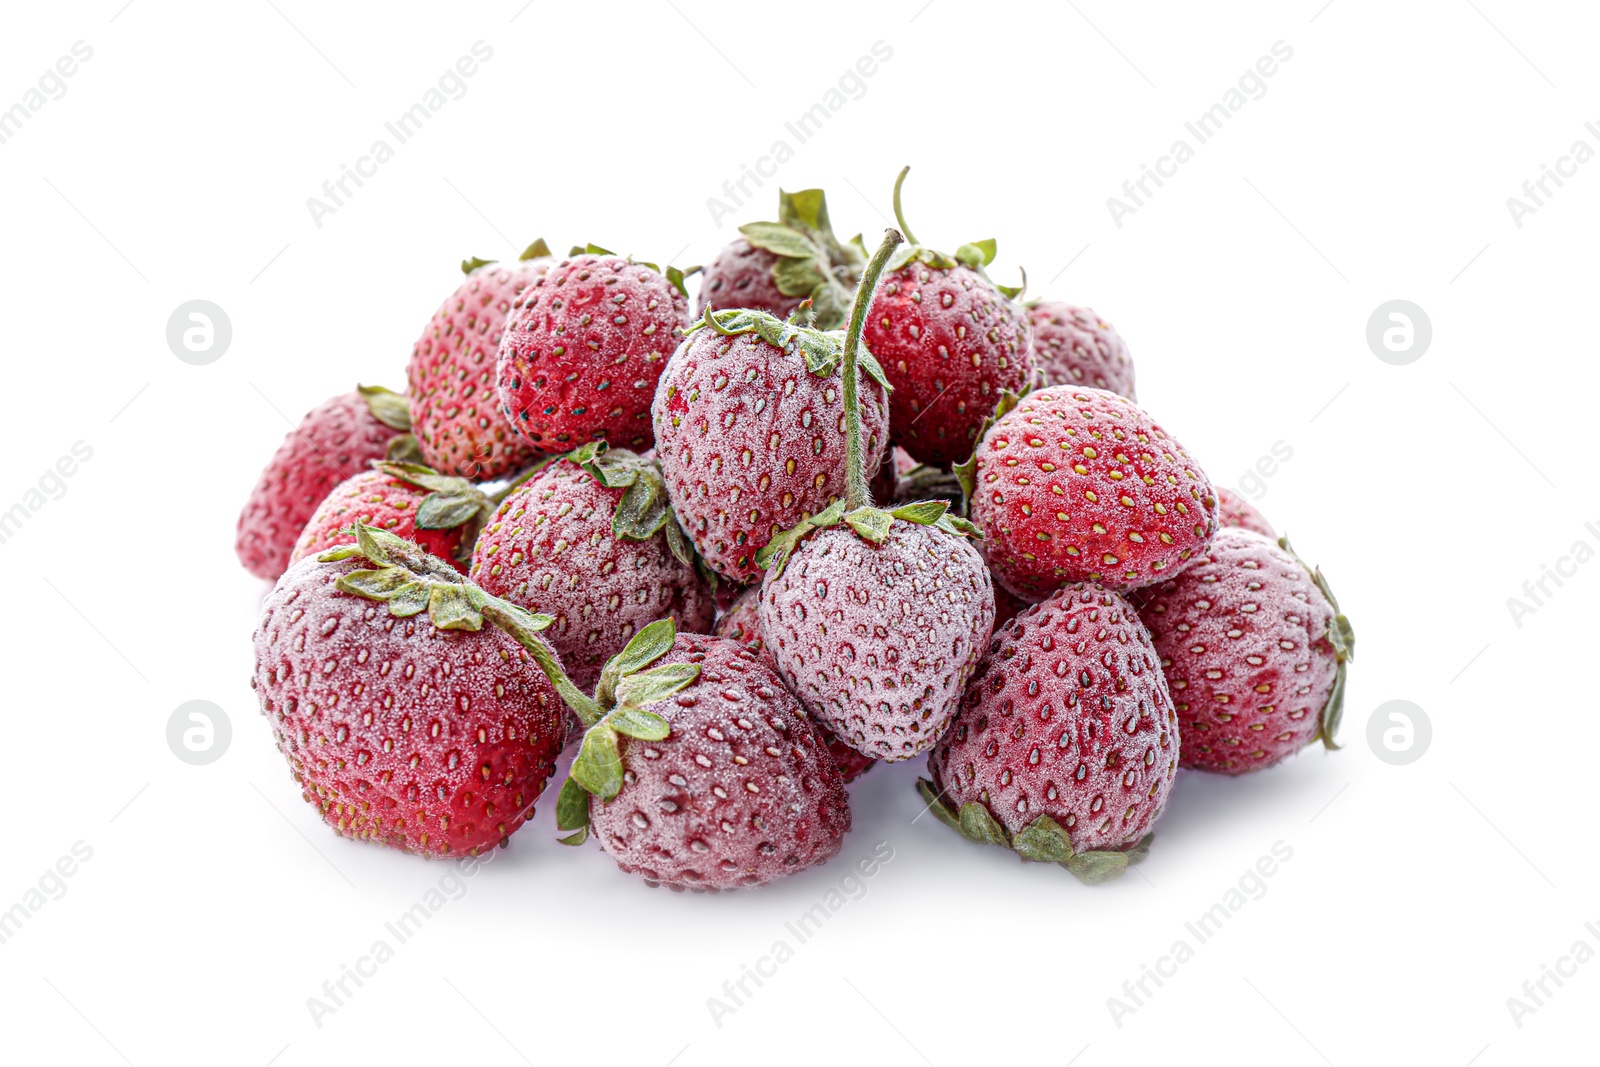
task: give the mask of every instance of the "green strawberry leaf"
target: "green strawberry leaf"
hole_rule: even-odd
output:
[[[667,520],[663,525],[669,549],[677,560],[685,566],[694,566],[695,558],[691,543],[674,514],[669,514]]]
[[[437,584],[431,588],[428,604],[429,615],[436,627],[443,630],[480,630],[483,624],[483,616],[480,610],[481,604],[475,604],[469,591],[477,588],[473,586]]]
[[[351,544],[346,544],[327,550],[316,557],[319,562],[337,562],[363,555],[361,548],[357,545]]]
[[[563,831],[570,831],[588,828],[590,816],[590,795],[576,779],[570,776],[564,782],[557,799],[556,809],[557,829]]]
[[[978,539],[982,540],[982,532],[975,524],[963,517],[945,514],[934,525],[943,531],[956,536]]]
[[[1090,851],[1075,855],[1061,864],[1085,885],[1097,885],[1114,880],[1122,876],[1130,865],[1130,859],[1127,853],[1115,851]]]
[[[480,268],[497,262],[496,260],[473,257],[472,258],[461,261],[460,267],[464,275],[469,275]]]
[[[419,444],[413,434],[405,433],[392,438],[386,448],[385,459],[392,462],[421,464],[423,460]]]
[[[590,831],[587,824],[582,829],[565,837],[558,838],[558,843],[565,846],[573,847],[580,846],[586,842],[589,836]]]
[[[415,524],[418,529],[441,530],[455,529],[483,514],[487,509],[487,502],[482,493],[468,486],[465,491],[449,492],[432,492],[422,501],[416,512]]]
[[[997,845],[1010,848],[1010,842],[1003,828],[993,817],[986,807],[976,801],[970,801],[961,807],[959,814],[959,828],[961,833],[969,839],[977,843]]]
[[[365,400],[371,414],[383,424],[402,433],[410,431],[411,425],[409,410],[409,402],[406,396],[383,387],[358,385],[356,390]]]
[[[388,601],[389,613],[397,617],[411,617],[423,611],[428,607],[430,599],[430,589],[425,583],[412,581],[396,589]]]
[[[929,780],[918,777],[917,789],[926,806],[927,810],[933,813],[939,820],[952,829],[961,832],[961,825],[959,820],[942,797],[938,794]]]
[[[690,685],[699,677],[701,670],[699,664],[675,663],[655,667],[638,673],[624,675],[616,686],[615,692],[618,708],[641,708],[668,698]]]
[[[601,723],[589,728],[585,733],[569,775],[578,781],[581,787],[603,801],[610,801],[619,793],[623,783],[623,765],[618,746],[618,734],[608,725]]]
[[[831,233],[831,226],[828,216],[824,191],[820,189],[807,189],[791,193],[779,190],[779,219],[784,225],[824,233]]]
[[[667,279],[686,299],[689,295],[685,283],[686,273],[675,266],[669,265],[664,272]]]
[[[976,269],[992,263],[997,253],[997,244],[994,238],[963,244],[957,248],[954,256],[957,261],[970,268]]]
[[[896,518],[921,525],[936,525],[949,509],[949,502],[944,500],[929,500],[910,503],[894,508],[891,514]]]
[[[671,733],[669,725],[665,719],[656,714],[631,705],[624,704],[608,715],[605,721],[620,734],[641,740],[658,741],[666,739]]]
[[[527,261],[542,258],[550,258],[553,254],[543,237],[537,239],[522,252],[519,257],[519,261]]]
[[[335,587],[342,592],[372,600],[385,601],[393,597],[400,588],[412,582],[412,573],[402,566],[389,565],[375,570],[366,569],[350,571],[340,576],[335,583]]]
[[[881,544],[888,538],[894,518],[890,513],[874,507],[860,507],[844,514],[844,521],[864,539],[874,544]]]
[[[773,266],[771,272],[774,283],[782,294],[793,297],[811,296],[818,288],[825,285],[828,279],[824,271],[813,259],[781,258]]]
[[[805,234],[785,224],[769,222],[752,222],[739,227],[739,231],[753,247],[760,248],[785,258],[809,259],[818,255],[819,249]]]
[[[1074,854],[1070,837],[1064,829],[1049,815],[1041,815],[1016,835],[1011,845],[1026,861],[1062,863],[1071,859]]]
[[[775,534],[766,546],[757,552],[755,559],[756,565],[768,571],[770,577],[775,578],[781,574],[791,554],[803,538],[813,530],[837,525],[844,517],[845,506],[844,500],[836,500],[820,513],[803,519],[793,528]]]
[[[654,478],[640,478],[628,487],[619,500],[613,513],[612,529],[615,536],[634,541],[647,541],[667,524],[669,517],[668,501],[664,485],[658,476]]]

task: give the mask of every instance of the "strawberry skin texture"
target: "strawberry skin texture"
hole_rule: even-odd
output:
[[[668,722],[671,733],[664,741],[624,740],[623,787],[610,803],[590,797],[591,831],[620,868],[652,884],[700,891],[756,887],[824,862],[837,854],[852,823],[849,804],[839,772],[797,701],[753,652],[718,638],[679,633],[671,650],[656,663],[696,663],[702,667],[698,680],[672,697],[648,707]]]
[[[1249,502],[1228,488],[1217,486],[1220,524],[1223,528],[1233,527],[1251,530],[1273,540],[1277,538],[1277,533],[1264,515]]]
[[[549,258],[512,263],[491,263],[474,269],[433,315],[415,346],[407,371],[413,427],[425,464],[438,472],[479,481],[501,477],[528,466],[538,453],[506,420],[496,388],[497,356],[506,319],[518,294],[551,267]]]
[[[1322,712],[1332,695],[1339,661],[1328,637],[1335,611],[1299,561],[1262,535],[1244,529],[1221,530],[1205,554],[1177,578],[1140,592],[1137,599],[1140,615],[1149,628],[1174,698],[1182,737],[1183,767],[1234,775],[1273,766],[1309,743],[1318,735]]]
[[[1218,528],[1216,493],[1209,479],[1175,440],[1128,399],[1102,390],[1057,386],[1032,392],[996,422],[976,450],[971,518],[984,531],[984,554],[1004,587],[1025,600],[1041,600],[1059,587],[1090,580],[1122,592],[1171,577],[1202,551]]]
[[[557,652],[570,677],[584,691],[592,690],[607,659],[621,651],[637,630],[659,618],[673,617],[681,628],[692,631],[710,629],[714,615],[713,595],[694,570],[673,556],[662,531],[642,542],[612,535],[612,515],[625,490],[605,487],[579,465],[560,458],[512,492],[499,506],[479,534],[469,574],[485,591],[557,620],[540,634]]]
[[[1013,836],[1042,815],[1049,815],[1070,835],[1074,851],[1125,850],[1141,841],[1164,809],[1179,765],[1179,723],[1151,638],[1130,604],[1119,595],[1091,583],[1066,588],[1019,615],[995,635],[967,689],[959,714],[928,760],[934,786],[953,810],[977,801]]]
[[[401,432],[375,418],[366,399],[357,391],[335,396],[307,414],[298,427],[288,434],[270,461],[242,511],[237,525],[236,552],[245,569],[261,579],[276,580],[287,567],[297,539],[328,493],[346,479],[365,470],[370,461],[384,458],[389,443]]]
[[[425,613],[408,618],[393,617],[383,604],[341,592],[333,585],[341,574],[371,566],[359,558],[336,563],[303,560],[286,572],[266,601],[254,636],[255,668],[252,686],[304,797],[340,835],[430,857],[477,853],[502,843],[526,821],[551,774],[564,737],[566,709],[543,673],[511,636],[488,623],[479,631],[437,629]]]
[[[764,664],[776,671],[776,662],[766,647],[760,628],[759,609],[760,587],[751,587],[741,594],[730,609],[718,619],[715,628],[715,636],[731,641],[755,653]],[[845,783],[853,782],[873,766],[877,761],[855,750],[814,719],[812,724],[831,755]]]
[[[1134,365],[1126,344],[1114,328],[1091,309],[1078,307],[1061,302],[1039,301],[1029,305],[1028,314],[1033,331],[1033,355],[1041,386],[1062,385],[1085,386],[1114,392],[1136,401]]]
[[[764,581],[760,601],[761,627],[781,676],[814,719],[862,754],[889,762],[909,759],[933,746],[957,708],[967,681],[990,639],[994,614],[993,587],[981,556],[965,539],[903,520],[895,520],[884,543],[869,544],[845,524],[818,530],[801,543],[780,575]]]
[[[785,320],[806,298],[786,296],[779,290],[773,278],[773,268],[780,259],[775,253],[752,246],[741,236],[723,248],[709,265],[703,269],[695,309],[697,317],[709,306],[713,310],[744,308],[764,311]]]
[[[939,270],[915,259],[899,270],[884,275],[873,294],[863,341],[882,366],[892,388],[890,417],[893,442],[924,464],[943,466],[968,459],[981,423],[993,413],[1003,391],[1020,392],[1032,375],[1030,328],[1026,315],[980,274],[964,266]]]
[[[356,522],[380,529],[418,544],[431,553],[462,571],[466,569],[459,557],[467,526],[448,529],[417,529],[415,522],[417,508],[430,493],[377,470],[367,470],[348,479],[336,487],[322,503],[302,533],[291,556],[292,563],[340,545],[356,543],[354,534],[346,531]]]
[[[650,407],[658,378],[684,327],[688,304],[682,293],[657,270],[613,255],[583,254],[556,264],[524,290],[510,312],[498,357],[498,388],[504,416],[526,440],[544,451],[566,451],[593,440],[605,440],[613,446],[642,451],[652,446]]]
[[[809,372],[803,356],[780,349],[751,332],[727,337],[705,328],[691,335],[668,362],[653,407],[657,452],[672,504],[702,559],[718,573],[742,585],[760,580],[763,573],[754,558],[775,534],[824,509],[846,493],[846,447],[841,376],[835,373],[823,378]],[[887,446],[888,405],[881,387],[863,375],[860,394],[865,460],[875,471]]]

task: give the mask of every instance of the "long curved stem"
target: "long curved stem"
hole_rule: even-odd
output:
[[[898,175],[893,189],[893,207],[896,219],[906,239],[913,244],[917,243],[916,238],[907,224],[902,211],[901,200],[901,189],[904,181],[911,167],[907,164]]]
[[[864,465],[861,418],[858,393],[858,356],[867,315],[878,281],[892,253],[905,239],[898,230],[887,228],[882,241],[864,269],[851,310],[842,356],[843,400],[846,424],[847,466],[846,510],[851,510],[872,504],[867,474]]]

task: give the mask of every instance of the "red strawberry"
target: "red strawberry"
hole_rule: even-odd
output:
[[[507,495],[483,528],[472,555],[471,578],[491,594],[556,619],[542,636],[558,652],[569,675],[584,690],[592,689],[605,662],[623,648],[639,629],[660,617],[671,616],[687,629],[708,630],[713,620],[713,596],[694,568],[687,542],[668,509],[657,464],[620,449],[608,451],[603,442],[594,442],[556,460]]]
[[[1139,592],[1136,603],[1151,633],[1174,698],[1183,739],[1182,766],[1235,775],[1272,766],[1319,737],[1330,750],[1341,717],[1347,665],[1354,653],[1354,632],[1319,570],[1308,569],[1282,538],[1275,542],[1253,531],[1228,527],[1218,534],[1205,554],[1175,579]]]
[[[759,610],[760,587],[752,587],[744,592],[728,611],[716,622],[715,635],[740,645],[755,653],[765,664],[776,671],[776,661],[766,649],[760,627]],[[825,727],[813,722],[814,726],[835,762],[845,783],[853,782],[873,766],[877,761],[862,754],[841,740]]]
[[[945,467],[970,455],[982,422],[992,414],[1003,393],[1022,391],[1032,375],[1030,328],[1026,314],[1009,298],[1018,292],[994,285],[981,270],[995,256],[993,240],[960,246],[953,258],[915,244],[900,212],[900,186],[906,173],[903,169],[894,189],[895,212],[912,245],[900,250],[873,294],[865,336],[866,345],[886,370],[891,387],[891,435],[894,442],[923,463]]]
[[[1013,848],[1025,859],[1061,863],[1088,883],[1114,878],[1142,856],[1152,827],[1166,804],[1179,764],[1179,723],[1149,635],[1127,600],[1094,584],[1063,588],[998,631],[967,691],[959,714],[929,759],[932,782],[919,782],[930,811],[971,839]]]
[[[782,322],[759,311],[709,312],[693,326],[663,373],[652,410],[659,458],[674,509],[707,565],[739,585],[758,580],[763,572],[755,557],[776,533],[824,509],[846,492],[845,437],[840,335]],[[875,467],[886,446],[888,406],[875,363],[867,366],[877,377],[864,389],[863,410],[867,455]]]
[[[264,470],[237,523],[236,553],[246,569],[258,577],[274,581],[287,567],[295,541],[320,504],[340,482],[367,469],[368,463],[393,451],[398,455],[415,445],[407,433],[410,426],[405,397],[380,387],[361,387],[335,397],[309,412],[295,430],[288,434]]]
[[[523,291],[508,318],[498,357],[498,391],[504,415],[524,438],[545,451],[564,451],[592,441],[605,440],[613,446],[641,450],[651,447],[650,405],[660,374],[685,325],[687,302],[681,273],[669,266],[665,275],[653,266],[617,256],[591,245],[551,268]]]
[[[1217,486],[1216,490],[1218,498],[1220,526],[1224,528],[1233,527],[1251,530],[1270,539],[1276,539],[1277,535],[1270,523],[1260,511],[1242,497],[1225,487]]]
[[[1017,615],[1031,607],[1031,603],[1013,595],[995,580],[995,616],[994,629],[997,634],[1004,625]]]
[[[496,361],[503,328],[514,301],[527,285],[544,274],[553,262],[542,239],[529,247],[515,265],[475,259],[461,263],[467,278],[436,311],[414,347],[407,373],[411,400],[411,416],[424,462],[441,472],[476,480],[494,479],[514,472],[530,464],[538,452],[516,433],[503,414],[496,388]]]
[[[984,552],[1001,584],[1024,599],[1043,598],[1059,587],[1090,580],[1125,591],[1173,576],[1203,549],[1218,528],[1216,491],[1179,443],[1126,397],[1095,389],[1053,385],[1000,408],[997,421],[983,435],[972,460],[959,469],[968,493],[971,519],[984,531]]]
[[[822,189],[780,192],[779,221],[750,223],[740,227],[741,236],[725,247],[703,272],[695,312],[743,308],[764,311],[784,320],[810,299],[816,327],[827,329],[842,327],[864,256],[854,245],[840,242],[833,234]]]
[[[858,362],[868,297],[902,235],[891,229],[865,269],[842,352],[848,483],[845,499],[773,539],[758,559],[769,567],[759,599],[761,628],[781,675],[813,717],[861,754],[892,761],[907,759],[932,745],[953,713],[967,679],[990,637],[994,606],[992,586],[980,554],[964,539],[971,526],[946,515],[946,501],[924,501],[886,511],[872,507],[865,456],[858,393]]]
[[[464,572],[475,535],[491,508],[488,498],[464,479],[443,476],[424,466],[396,463],[376,463],[373,469],[351,477],[333,490],[304,529],[291,557],[291,562],[357,541],[352,527],[357,523],[387,532],[413,542]]]
[[[722,639],[675,633],[669,620],[644,629],[605,669],[595,701],[579,714],[590,724],[558,804],[558,825],[577,832],[564,842],[580,844],[591,830],[619,867],[651,884],[700,891],[761,886],[835,857],[852,820],[840,775],[797,702],[754,653]]]
[[[1058,301],[1031,301],[1027,306],[1033,333],[1033,355],[1041,386],[1060,384],[1091,387],[1117,393],[1136,401],[1134,366],[1126,344],[1114,328],[1091,310]]]
[[[403,539],[358,526],[359,543],[299,562],[285,574],[265,602],[255,637],[254,689],[304,797],[339,834],[429,856],[475,853],[504,842],[530,817],[564,739],[565,716],[559,691],[578,695],[534,632],[544,620],[483,594],[444,563]]]

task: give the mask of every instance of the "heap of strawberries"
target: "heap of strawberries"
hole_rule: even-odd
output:
[[[929,811],[961,835],[1102,883],[1143,857],[1180,767],[1236,775],[1275,765],[1316,739],[1334,748],[1354,634],[1320,571],[1307,567],[1253,506],[1216,487],[1178,439],[1135,403],[1133,360],[1116,330],[1090,310],[1022,296],[989,278],[994,240],[939,251],[912,239],[900,207],[903,170],[893,192],[898,223],[875,248],[835,237],[820,190],[781,194],[778,221],[752,223],[704,269],[662,268],[588,244],[559,259],[539,240],[514,264],[467,260],[464,280],[429,319],[411,354],[405,395],[364,386],[313,409],[270,461],[239,520],[237,552],[250,572],[275,582],[256,630],[254,689],[304,797],[337,832],[426,856],[470,855],[506,842],[531,816],[566,747],[575,751],[555,805],[564,844],[596,843],[648,884],[701,891],[762,885],[836,856],[852,821],[847,784],[877,763],[927,759],[918,787]]]

